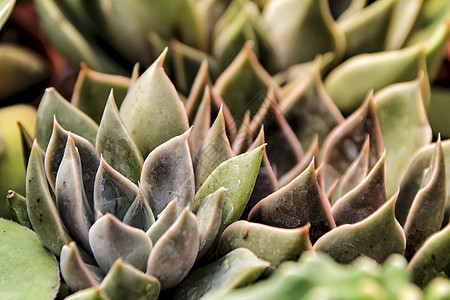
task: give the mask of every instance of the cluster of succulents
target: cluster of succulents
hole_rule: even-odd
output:
[[[450,6],[440,1],[405,1],[381,0],[365,6],[365,1],[231,1],[183,1],[149,2],[35,0],[42,22],[57,47],[77,61],[84,61],[70,102],[50,87],[41,99],[32,127],[20,129],[27,166],[24,191],[12,186],[2,215],[32,229],[40,239],[39,263],[46,264],[43,298],[65,297],[69,299],[254,299],[282,297],[286,299],[381,298],[421,299],[423,287],[425,299],[447,299],[450,295],[450,218],[450,142],[436,133],[435,144],[429,120],[434,94],[430,83],[436,79],[448,44]],[[18,232],[36,245],[37,237],[10,221],[0,220],[0,268],[14,269],[14,257],[23,266],[23,253],[10,253],[18,243],[11,237]],[[129,78],[122,75],[135,60],[148,67],[140,76],[137,64]],[[18,283],[0,293],[12,298],[22,293]],[[47,249],[57,260],[41,257]],[[353,264],[350,268],[332,263]]]

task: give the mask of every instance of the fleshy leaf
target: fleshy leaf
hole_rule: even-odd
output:
[[[294,132],[284,117],[277,103],[275,92],[272,89],[267,95],[262,105],[252,120],[249,130],[251,135],[255,135],[260,129],[262,124],[267,135],[267,155],[277,176],[280,177],[290,170],[293,166],[302,160],[303,154],[302,146],[299,141]]]
[[[12,218],[11,219],[21,225],[31,229],[31,225],[28,214],[27,209],[26,198],[23,196],[12,190],[11,189],[6,197],[7,204],[11,213]]]
[[[61,122],[60,124],[63,128],[87,139],[91,144],[95,144],[95,140],[98,128],[98,125],[89,117],[80,110],[72,105],[67,101],[53,88],[48,88],[45,92],[38,109],[38,115],[36,125],[36,138],[40,146],[44,149],[46,149],[50,139],[53,129],[53,123],[54,117]]]
[[[88,235],[89,229],[94,221],[94,217],[86,197],[83,182],[82,168],[79,154],[71,135],[68,136],[65,152],[58,171],[55,184],[55,191],[57,208],[66,227],[73,237],[86,251],[90,250]]]
[[[139,180],[144,160],[135,143],[126,129],[120,117],[112,91],[111,91],[105,108],[97,134],[96,141],[96,148],[98,152],[102,154],[104,159],[116,170],[136,184],[138,180]]]
[[[229,224],[239,219],[242,214],[244,209],[247,204],[252,192],[260,167],[265,145],[263,145],[253,150],[227,160],[217,167],[206,180],[195,196],[194,208],[193,211],[196,212],[204,199],[210,194],[223,186],[226,190],[223,196],[223,207],[221,227],[219,233],[223,231]]]
[[[446,172],[444,155],[440,139],[438,139],[429,167],[423,172],[422,186],[416,195],[408,214],[404,228],[406,239],[406,246],[405,255],[408,259],[412,257],[427,237],[440,230],[444,217],[444,213],[447,200],[446,193]]]
[[[385,182],[385,155],[383,155],[364,180],[338,200],[333,206],[331,211],[335,220],[337,226],[344,224],[352,224],[363,220],[374,212],[385,203],[386,199]]]
[[[117,217],[120,220],[122,220],[138,194],[139,190],[137,186],[128,179],[114,169],[101,157],[101,160],[96,177],[94,188],[94,204],[95,212],[99,212],[103,214],[110,213]]]
[[[237,125],[240,126],[246,111],[249,110],[252,117],[257,112],[264,101],[268,90],[272,88],[276,88],[276,85],[270,76],[259,63],[257,58],[251,48],[247,43],[239,54],[217,80],[215,84],[217,91],[228,107]]]
[[[384,150],[383,140],[380,127],[374,105],[373,95],[369,94],[364,104],[343,122],[332,130],[324,142],[321,153],[322,162],[324,163],[323,170],[324,181],[326,190],[339,178],[356,158],[367,136],[369,136],[370,142],[370,167],[373,167],[382,155]]]
[[[427,239],[420,249],[416,253],[410,261],[408,268],[412,275],[413,282],[422,287],[425,287],[434,277],[441,276],[445,273],[447,277],[450,276],[450,254],[448,246],[450,242],[450,223],[447,226]]]
[[[98,167],[100,163],[100,157],[98,153],[91,143],[82,137],[64,130],[55,119],[52,121],[54,122],[52,135],[48,144],[45,156],[45,169],[48,181],[53,190],[55,190],[55,184],[57,173],[64,155],[68,137],[70,135],[74,142],[80,156],[81,163],[81,167],[83,174],[83,184],[88,202],[90,207],[93,207],[94,189],[94,183]]]
[[[61,253],[60,263],[61,273],[65,281],[68,285],[72,291],[76,291],[98,285],[101,281],[103,277],[96,278],[95,274],[91,273],[91,268],[97,268],[98,270],[97,274],[102,272],[98,268],[94,266],[90,266],[90,270],[88,267],[83,261],[78,249],[78,248],[74,242],[72,242],[68,245],[63,246]]]
[[[153,275],[160,281],[162,290],[176,286],[188,273],[192,267],[196,259],[199,247],[199,233],[195,215],[186,207],[173,225],[164,233],[155,245],[149,256],[146,274]]]
[[[115,99],[117,102],[117,106],[120,107],[129,87],[131,82],[129,78],[118,75],[114,75],[97,72],[82,63],[74,89],[71,100],[72,104],[91,117],[95,122],[100,123],[105,105],[112,88],[114,91]]]
[[[89,232],[89,240],[93,254],[100,268],[106,273],[110,270],[117,258],[121,257],[123,261],[130,264],[143,271],[145,271],[147,264],[147,260],[152,249],[152,242],[146,235],[144,231],[125,224],[112,215],[108,213],[97,220],[92,226]]]
[[[359,11],[359,12],[345,18],[338,23],[339,28],[344,32],[346,40],[345,54],[345,58],[351,57],[363,53],[369,53],[378,52],[384,50],[384,46],[390,23],[391,16],[394,10],[394,7],[397,1],[393,0],[383,0],[375,2]]]
[[[58,264],[54,257],[42,244],[34,232],[9,220],[0,219],[0,267],[2,275],[1,281],[0,298],[5,299],[54,299],[58,291],[60,283]]]
[[[225,189],[220,187],[217,191],[207,196],[202,202],[196,214],[199,231],[200,238],[199,251],[197,259],[203,256],[211,246],[215,240],[219,231],[221,223],[222,217],[222,206],[223,196]]]
[[[33,145],[29,160],[27,171],[26,186],[27,211],[33,229],[38,235],[44,246],[50,250],[54,254],[59,255],[62,247],[71,241],[67,233],[57,210],[48,186],[44,171],[44,154],[35,140]]]
[[[158,240],[169,228],[177,219],[177,198],[168,203],[162,212],[158,215],[155,223],[150,227],[146,233],[151,240],[154,245]]]
[[[294,64],[310,61],[314,59],[317,54],[333,51],[338,59],[342,56],[345,45],[345,39],[343,34],[337,27],[332,17],[326,0],[314,0],[304,1],[292,0],[276,1],[272,0],[267,3],[264,10],[264,17],[274,40],[275,49],[281,68],[285,68]],[[299,45],[309,45],[303,47],[299,48]]]
[[[238,131],[235,139],[232,146],[233,153],[238,154],[244,153],[246,148],[247,150],[251,144],[251,138],[252,140],[250,129],[249,131],[250,119],[250,111],[246,111],[241,122],[241,124]]]
[[[207,85],[204,90],[203,97],[199,107],[196,112],[195,117],[193,120],[191,133],[189,137],[189,144],[191,156],[194,157],[200,148],[211,126],[211,101],[209,88]]]
[[[192,208],[195,192],[194,172],[188,142],[190,131],[189,129],[184,134],[174,137],[155,148],[145,160],[141,176],[141,183],[150,205],[155,215],[158,215],[167,205],[171,201],[177,197],[177,213],[180,214],[182,210],[186,207]]]
[[[167,52],[166,49],[161,55],[139,78],[136,82],[131,85],[120,109],[120,114],[127,129],[133,139],[136,143],[144,158],[159,145],[173,137],[181,134],[188,129],[188,121],[184,107],[177,94],[175,88],[165,73],[162,66]]]
[[[221,108],[216,119],[207,134],[200,148],[194,158],[193,162],[195,178],[195,185],[197,190],[199,189],[208,177],[220,164],[233,156],[233,154],[226,132],[224,115]]]
[[[395,195],[389,200],[373,214],[364,220],[354,224],[346,224],[338,227],[321,237],[313,246],[313,250],[325,252],[335,260],[340,263],[349,263],[361,255],[367,256],[380,263],[384,262],[388,256],[394,253],[403,254],[405,249],[405,237],[402,228],[395,219],[394,213],[395,203],[397,195]]]
[[[332,100],[325,91],[320,73],[320,60],[316,60],[313,67],[302,82],[280,103],[280,108],[289,123],[295,132],[302,145],[309,148],[315,134],[319,135],[319,145],[321,145],[328,134],[335,126],[344,120],[344,119]]]
[[[398,49],[402,47],[416,20],[418,15],[422,8],[424,0],[401,0],[395,2],[395,7],[392,13],[388,31],[385,42],[385,50],[391,50]]]
[[[248,220],[254,222],[265,224],[272,226],[286,228],[295,228],[306,225],[308,222],[312,225],[309,232],[310,238],[313,243],[322,235],[335,227],[335,223],[330,211],[330,205],[324,193],[318,183],[315,173],[314,161],[312,161],[306,170],[305,170],[291,182],[279,190],[263,199],[253,208],[249,215]]]
[[[375,94],[374,98],[375,106],[387,154],[386,158],[387,178],[386,191],[388,196],[393,194],[400,181],[402,175],[415,151],[430,142],[432,137],[432,131],[427,119],[424,103],[425,99],[422,93],[422,87],[423,83],[426,79],[422,73],[418,79],[413,81],[389,86]]]
[[[186,113],[187,113],[190,124],[193,124],[195,117],[203,99],[205,96],[205,89],[211,85],[211,80],[210,75],[208,71],[208,62],[204,60],[198,70],[197,74],[188,97],[185,104]]]
[[[297,260],[304,251],[311,250],[312,247],[309,238],[309,231],[310,225],[308,224],[302,227],[289,229],[279,228],[261,224],[254,223],[246,221],[237,221],[227,227],[220,237],[218,248],[218,255],[221,256],[226,254],[237,248],[246,248],[252,251],[258,257],[266,261],[270,262],[272,266],[277,267],[283,262],[287,260]]]
[[[442,23],[429,38],[427,42],[426,61],[427,67],[427,71],[432,81],[434,81],[439,74],[445,55],[447,44],[450,34],[450,24],[447,19],[447,21]]]
[[[203,296],[207,299],[207,293],[220,289],[229,291],[253,282],[259,277],[270,264],[270,263],[260,259],[248,249],[240,248],[232,251],[222,258],[211,264],[194,271],[176,288],[175,299],[198,299]]]
[[[139,185],[139,191],[135,199],[129,208],[123,219],[124,223],[129,225],[146,231],[155,223],[155,219],[153,213],[146,197],[143,189],[141,185]]]
[[[97,288],[99,287],[94,287],[79,291],[65,298],[65,300],[109,300],[111,299]]]
[[[155,277],[147,275],[134,267],[133,266],[123,262],[122,259],[118,259],[113,265],[107,275],[102,282],[99,288],[105,294],[112,300],[134,299],[137,300],[157,300],[160,292],[160,283]]]
[[[372,89],[376,92],[387,85],[415,79],[419,71],[423,68],[425,59],[425,52],[424,45],[419,45],[402,49],[368,54],[363,54],[355,56],[347,60],[332,71],[327,77],[324,83],[326,90],[337,106],[344,113],[351,113],[362,103],[366,94]],[[353,84],[358,81],[357,85]]]
[[[349,166],[338,180],[337,184],[334,189],[332,195],[332,199],[331,203],[333,204],[340,198],[355,187],[364,180],[370,170],[370,140],[368,135],[364,142],[358,155],[355,159]]]

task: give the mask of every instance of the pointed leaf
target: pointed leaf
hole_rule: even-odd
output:
[[[188,129],[188,122],[185,110],[180,100],[174,87],[165,73],[162,67],[167,50],[165,50],[161,55],[140,77],[130,88],[124,100],[120,109],[120,114],[127,129],[133,139],[136,143],[144,158],[154,149],[161,144],[173,137],[181,134]]]
[[[102,154],[104,159],[116,170],[135,183],[139,180],[144,160],[135,143],[126,129],[119,115],[119,114],[112,91],[111,91],[105,108],[97,134],[96,141],[96,148],[98,152]]]
[[[313,60],[317,54],[333,51],[338,59],[342,56],[344,50],[345,42],[343,34],[337,27],[330,13],[327,0],[315,0],[303,1],[293,0],[273,1],[267,3],[264,10],[264,17],[273,37],[277,55],[280,61],[281,69],[294,64]],[[309,45],[299,49],[297,45]]]
[[[369,94],[364,104],[343,122],[330,132],[323,145],[321,152],[321,156],[324,167],[323,172],[325,184],[324,188],[327,190],[332,183],[343,174],[350,165],[357,157],[360,150],[368,134],[370,141],[370,167],[373,167],[382,155],[384,150],[383,140],[380,127],[374,105],[373,99],[373,95]]]
[[[422,83],[425,79],[422,73],[418,79],[413,81],[389,86],[377,93],[374,97],[375,106],[387,154],[386,158],[387,178],[387,182],[386,189],[387,195],[392,195],[400,181],[402,175],[415,151],[430,142],[432,137],[432,132],[429,124],[427,118],[424,105],[424,98],[422,94]]]
[[[222,110],[220,110],[215,121],[209,130],[200,148],[194,158],[193,164],[195,177],[195,185],[197,190],[201,187],[210,174],[223,162],[234,156],[225,130],[225,119]]]
[[[313,243],[322,235],[335,227],[335,223],[331,214],[328,200],[319,185],[315,174],[314,161],[310,163],[307,169],[303,172],[291,182],[279,190],[263,199],[253,208],[249,215],[249,221],[265,224],[272,226],[286,228],[295,228],[303,226],[309,222],[311,225],[310,234],[310,238]]]
[[[58,210],[65,225],[74,238],[86,251],[90,250],[88,235],[89,229],[95,220],[86,198],[83,183],[83,177],[79,153],[74,143],[73,138],[69,135],[66,146],[65,152],[58,171],[55,184],[55,193]]]
[[[94,202],[95,212],[99,212],[103,214],[110,213],[117,217],[118,219],[122,220],[138,194],[139,190],[137,186],[128,179],[115,170],[102,158],[99,166],[95,181],[94,192]]]
[[[139,191],[135,199],[128,210],[123,219],[123,222],[128,225],[141,229],[146,232],[155,222],[155,219],[143,189],[141,185],[139,185]]]
[[[258,257],[271,263],[272,266],[277,267],[283,262],[289,260],[297,260],[304,251],[311,250],[312,247],[309,238],[309,224],[299,228],[285,229],[244,221],[237,221],[227,227],[220,237],[218,249],[218,255],[221,256],[226,254],[237,248],[246,248],[250,250]]]
[[[12,190],[11,189],[6,197],[7,203],[7,204],[11,212],[12,220],[16,222],[21,225],[31,229],[31,225],[28,214],[27,209],[26,198]]]
[[[249,126],[250,124],[250,111],[246,111],[245,115],[244,115],[239,129],[237,132],[237,134],[232,146],[233,153],[238,154],[239,154],[243,153],[245,149],[248,149],[252,142],[252,138]]]
[[[221,232],[231,223],[239,219],[251,195],[260,167],[265,145],[263,145],[253,150],[230,159],[224,162],[217,167],[206,180],[195,196],[194,208],[193,211],[196,212],[204,199],[210,194],[214,192],[221,187],[224,187],[226,190],[223,196],[223,207],[221,229],[218,231]]]
[[[112,300],[132,299],[139,300],[157,300],[160,292],[160,283],[155,277],[147,275],[135,268],[133,266],[123,262],[122,259],[118,259],[114,264],[98,289],[104,293]]]
[[[327,77],[324,83],[326,90],[337,106],[344,113],[350,113],[356,109],[363,101],[366,94],[372,89],[376,92],[382,88],[390,84],[411,80],[415,78],[424,65],[425,55],[425,50],[423,44],[418,46],[410,47],[399,50],[395,50],[368,54],[363,54],[352,57],[333,70]],[[354,82],[359,84],[355,86]]]
[[[49,183],[53,190],[55,190],[55,184],[57,173],[64,155],[68,137],[70,135],[74,142],[80,156],[81,163],[81,167],[83,174],[83,184],[88,202],[90,207],[93,207],[94,189],[94,184],[95,178],[100,161],[100,156],[91,143],[82,137],[64,130],[59,124],[55,117],[54,122],[52,135],[48,144],[45,156],[45,170]]]
[[[162,290],[176,286],[188,273],[192,267],[196,259],[199,247],[199,233],[195,215],[185,208],[173,225],[159,239],[149,257],[146,274],[153,275],[160,281]]]
[[[190,124],[193,124],[195,117],[203,99],[205,96],[205,89],[211,85],[211,80],[210,75],[208,71],[208,61],[203,61],[201,65],[198,70],[196,77],[192,85],[191,90],[185,104],[186,113],[187,113]]]
[[[223,289],[228,291],[251,283],[258,279],[258,278],[270,264],[265,261],[260,259],[249,250],[244,248],[240,248],[234,250],[215,262],[192,272],[176,289],[175,295],[176,299],[198,299],[208,293],[219,289]]]
[[[94,71],[82,63],[74,89],[71,100],[72,104],[91,117],[95,122],[100,123],[105,105],[106,105],[111,89],[113,89],[117,106],[120,107],[129,87],[131,83],[130,79],[124,76],[107,74]]]
[[[391,16],[393,13],[396,0],[380,0],[382,1],[377,1],[364,8],[357,13],[347,17],[338,23],[339,28],[344,32],[346,40],[345,54],[345,58],[351,57],[363,53],[368,53],[379,52],[383,50],[390,23]]]
[[[340,263],[349,263],[358,257],[363,255],[371,258],[381,264],[389,255],[395,253],[403,254],[405,249],[405,237],[402,229],[396,220],[394,214],[396,195],[389,200],[373,214],[364,220],[354,224],[346,224],[338,227],[321,237],[313,246],[313,250],[325,252],[335,260]]]
[[[117,258],[121,257],[123,261],[130,264],[143,271],[146,270],[147,260],[152,249],[152,242],[143,231],[125,224],[112,215],[108,213],[96,221],[92,226],[89,232],[89,241],[95,258],[101,269],[106,273],[110,270]]]
[[[54,257],[42,244],[39,240],[36,234],[27,228],[5,219],[0,219],[0,268],[2,273],[0,282],[0,298],[5,299],[54,299],[58,291],[60,283],[58,265]]]
[[[141,178],[141,183],[150,205],[155,215],[159,215],[160,213],[167,205],[171,201],[175,198],[178,198],[177,203],[177,213],[180,214],[182,210],[186,207],[192,208],[195,192],[194,173],[188,143],[190,129],[183,134],[175,137],[162,144],[152,151],[145,161],[143,167]]]
[[[200,148],[211,126],[211,101],[209,88],[207,85],[204,90],[203,97],[195,115],[193,122],[191,133],[189,137],[189,145],[190,149],[191,157],[195,157],[196,154]]]
[[[159,239],[172,225],[177,219],[177,198],[168,203],[164,210],[159,214],[157,219],[155,223],[150,227],[146,233],[146,234],[151,240],[154,245]]]
[[[422,182],[422,187],[416,195],[408,214],[404,228],[406,239],[406,248],[405,255],[408,259],[412,257],[426,239],[427,237],[440,230],[444,217],[444,213],[447,200],[446,193],[446,178],[445,159],[440,139],[438,139],[429,167],[424,172]]]
[[[448,250],[448,246],[450,242],[450,223],[447,226],[427,239],[420,249],[416,253],[410,262],[408,268],[412,275],[413,282],[422,287],[425,287],[432,279],[445,273],[448,278],[450,273],[449,269],[450,263],[450,253]]]
[[[217,80],[215,84],[217,91],[228,107],[237,125],[241,124],[244,114],[248,109],[252,117],[258,111],[265,99],[267,91],[271,88],[276,88],[276,85],[270,76],[259,63],[257,58],[248,44],[246,44],[227,69],[221,75]]]
[[[329,97],[324,88],[320,73],[320,60],[316,60],[313,67],[302,82],[280,103],[280,108],[303,146],[309,147],[315,134],[319,135],[319,144],[321,145],[328,134],[336,125],[343,121],[343,117],[335,105],[332,99]]]
[[[43,149],[46,149],[52,133],[54,117],[61,122],[61,126],[67,130],[72,132],[85,138],[92,144],[95,144],[95,140],[98,128],[98,125],[88,116],[65,100],[54,88],[47,88],[39,106],[36,127],[36,138]]]
[[[395,7],[392,13],[388,31],[385,42],[385,46],[384,46],[386,50],[392,50],[401,48],[406,40],[421,10],[424,0],[401,0],[395,2]]]
[[[383,155],[364,180],[341,198],[334,204],[331,211],[335,220],[337,226],[344,224],[352,224],[363,220],[374,212],[385,203],[386,199],[385,182],[385,155]]]
[[[26,188],[27,208],[29,218],[34,231],[37,233],[44,246],[50,250],[54,254],[59,255],[62,247],[70,242],[70,238],[66,232],[64,225],[59,215],[51,195],[45,175],[43,162],[44,154],[35,140],[32,149],[27,170]]]
[[[219,188],[218,190],[211,194],[206,197],[202,202],[196,214],[199,231],[200,238],[199,251],[197,258],[198,259],[204,255],[212,245],[216,238],[218,234],[220,228],[222,217],[222,209],[223,195],[225,191],[225,188]]]
[[[64,280],[72,291],[76,291],[87,288],[91,287],[96,286],[101,282],[102,278],[98,278],[93,274],[91,272],[83,261],[78,249],[78,248],[74,242],[72,242],[68,245],[63,246],[61,253],[60,263],[61,273],[64,279]],[[95,268],[94,266],[90,266],[91,268]],[[98,271],[100,274],[101,272],[99,269]]]

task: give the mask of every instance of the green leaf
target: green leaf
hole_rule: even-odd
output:
[[[411,82],[401,83],[389,86],[375,94],[374,98],[375,106],[379,122],[386,151],[386,167],[387,175],[386,192],[388,196],[392,195],[396,190],[404,171],[408,165],[411,158],[416,150],[430,142],[432,137],[432,132],[427,119],[425,108],[426,99],[422,93],[422,86],[426,79],[422,73],[419,78]]]
[[[61,126],[66,130],[70,131],[87,139],[91,144],[95,144],[95,140],[98,128],[98,125],[88,116],[65,100],[54,88],[48,88],[45,92],[39,105],[36,126],[36,138],[43,149],[46,149],[52,133],[53,127],[53,122],[55,117],[59,121]]]
[[[160,292],[160,283],[155,277],[147,275],[130,265],[123,262],[122,259],[118,259],[114,264],[101,284],[99,288],[101,292],[105,293],[111,300],[121,300],[125,299],[144,300],[157,300]]]
[[[185,208],[173,225],[164,233],[155,245],[148,259],[147,269],[146,274],[155,276],[160,281],[162,290],[174,287],[188,274],[196,259],[199,247],[199,233],[195,215]]]
[[[222,258],[211,264],[194,271],[176,288],[175,299],[198,299],[203,296],[207,299],[207,293],[217,290],[222,290],[229,291],[253,282],[257,279],[270,264],[265,261],[260,259],[248,249],[242,248],[234,250]]]
[[[395,195],[374,213],[365,219],[355,224],[345,224],[334,229],[322,236],[313,246],[313,250],[324,252],[340,263],[349,263],[360,256],[367,256],[380,263],[384,262],[388,256],[394,253],[404,254],[405,248],[405,236],[402,228],[396,220],[394,214],[396,195]]]
[[[208,86],[205,86],[203,96],[200,105],[197,110],[193,119],[191,133],[189,137],[189,146],[191,154],[191,157],[195,157],[203,142],[206,137],[211,126],[211,100],[210,91]]]
[[[338,24],[339,29],[343,31],[345,35],[346,41],[345,53],[344,58],[348,58],[363,53],[369,53],[378,52],[384,50],[384,45],[390,22],[391,16],[393,12],[396,0],[380,0],[382,1],[377,1],[362,9],[358,12],[339,21]]]
[[[14,7],[16,1],[14,0],[1,0],[0,3],[0,29],[1,29],[11,13]]]
[[[450,276],[450,253],[448,250],[448,246],[450,242],[450,223],[447,226],[427,239],[420,249],[418,250],[409,263],[408,268],[412,275],[413,282],[422,287],[425,287],[433,278],[446,274],[447,277]]]
[[[442,136],[446,138],[450,137],[450,120],[447,113],[450,109],[450,92],[448,89],[436,86],[431,88],[431,96],[430,105],[428,109],[428,118],[434,134],[441,133]]]
[[[292,0],[271,0],[266,5],[264,11],[264,18],[271,34],[273,36],[276,53],[279,60],[280,67],[285,68],[291,65],[313,60],[317,54],[330,51],[334,52],[338,60],[343,54],[345,43],[345,39],[343,34],[336,25],[330,13],[327,0],[310,0],[306,1]],[[308,45],[300,48],[299,45]]]
[[[167,48],[156,61],[141,75],[137,81],[132,84],[124,100],[120,109],[120,115],[125,126],[141,152],[144,158],[158,146],[173,137],[181,134],[188,129],[188,121],[184,107],[173,85],[165,73],[162,66],[167,52]]]
[[[0,298],[5,299],[54,299],[58,291],[60,282],[59,277],[58,263],[53,256],[42,244],[34,232],[11,221],[0,219],[0,267],[2,275],[0,279]]]
[[[91,117],[95,122],[100,123],[104,108],[112,88],[113,89],[117,106],[120,107],[129,87],[131,83],[130,79],[124,76],[107,74],[98,72],[91,69],[82,63],[74,89],[71,100],[72,104]]]
[[[261,224],[244,221],[237,221],[228,226],[222,234],[219,241],[218,250],[218,255],[222,256],[238,248],[246,248],[252,251],[258,257],[263,260],[270,262],[273,267],[277,267],[283,262],[287,260],[297,260],[304,251],[311,250],[312,247],[309,238],[309,231],[310,225],[308,224],[302,227],[289,229],[279,228]]]
[[[120,117],[118,109],[115,103],[115,99],[111,90],[97,134],[96,141],[96,148],[98,152],[102,154],[104,159],[116,170],[136,184],[140,177],[144,160],[135,143],[126,129]]]
[[[324,83],[326,90],[337,106],[343,113],[347,114],[353,112],[363,101],[368,92],[373,89],[376,92],[390,84],[416,79],[418,72],[425,67],[425,47],[423,44],[398,50],[394,50],[368,54],[363,54],[355,56],[347,60],[332,71],[327,77]],[[357,85],[353,84],[358,81]]]
[[[408,214],[404,227],[406,238],[406,249],[405,254],[406,258],[410,259],[428,237],[440,229],[444,218],[444,214],[447,200],[446,193],[446,174],[445,161],[443,149],[439,138],[436,144],[429,167],[424,171],[422,181],[421,188],[417,193],[414,199]]]
[[[194,206],[193,211],[196,212],[204,199],[218,189],[224,187],[226,190],[223,196],[223,207],[221,227],[219,231],[220,233],[231,223],[239,219],[251,195],[260,167],[265,145],[263,145],[253,150],[227,160],[217,167],[206,180],[195,196]]]
[[[313,243],[326,232],[327,232],[336,226],[330,211],[330,205],[324,193],[320,187],[315,174],[314,160],[309,164],[308,168],[288,184],[272,194],[263,199],[250,211],[248,220],[254,222],[265,224],[272,226],[286,228],[296,228],[310,223],[311,227],[309,231],[310,238]]]
[[[44,153],[35,140],[32,149],[27,170],[26,183],[26,187],[27,209],[30,221],[34,230],[38,235],[43,244],[54,254],[59,255],[64,244],[69,244],[70,240],[55,205],[54,201],[50,192],[44,170]]]
[[[128,225],[147,231],[155,222],[155,218],[153,214],[152,210],[145,195],[144,191],[141,185],[139,183],[139,191],[135,199],[129,208],[123,219],[123,222]]]
[[[93,288],[86,289],[73,294],[66,298],[64,299],[69,300],[112,300],[102,292],[96,287],[91,287]]]
[[[110,270],[116,260],[121,257],[123,261],[130,264],[143,271],[146,269],[148,257],[152,249],[152,242],[146,235],[144,231],[130,226],[123,223],[114,216],[108,213],[97,220],[92,226],[89,231],[89,242],[95,258],[100,268],[106,273]]]
[[[225,121],[223,113],[221,108],[213,124],[204,139],[202,144],[194,158],[193,163],[195,178],[195,185],[197,190],[201,187],[210,174],[223,162],[234,156],[226,132]]]
[[[12,218],[12,220],[20,224],[21,225],[31,229],[31,224],[28,215],[26,203],[26,198],[12,190],[10,190],[6,198],[8,206],[10,210]]]
[[[152,240],[154,245],[159,239],[169,228],[177,219],[177,197],[175,199],[168,203],[162,212],[158,216],[157,214],[157,219],[155,223],[150,227],[146,233],[148,237]]]

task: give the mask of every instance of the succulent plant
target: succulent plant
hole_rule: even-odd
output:
[[[450,143],[439,136],[432,144],[433,134],[427,115],[435,104],[431,82],[436,78],[450,30],[445,20],[450,8],[441,1],[378,1],[365,7],[365,1],[350,1],[339,11],[337,1],[242,1],[189,1],[165,2],[166,11],[156,2],[124,4],[120,1],[82,2],[36,1],[44,25],[62,49],[88,64],[82,66],[70,103],[51,87],[46,91],[38,108],[34,143],[23,131],[25,148],[30,151],[26,179],[26,198],[15,192],[9,194],[9,205],[16,221],[32,227],[46,248],[59,258],[60,271],[72,294],[67,299],[148,299],[165,298],[188,299],[217,299],[240,296],[252,298],[262,294],[310,299],[336,293],[352,297],[411,294],[420,297],[418,288],[406,280],[409,273],[414,284],[425,289],[425,297],[439,297],[439,291],[449,287],[449,274],[449,168]],[[139,76],[138,64],[130,77],[101,73],[90,68],[122,73],[137,59],[146,67],[153,61],[153,52],[159,52],[172,39],[169,53],[167,49]],[[366,257],[385,266],[380,269],[372,261],[355,262],[353,270],[332,264],[322,253],[345,265]],[[327,277],[314,276],[319,269],[326,269],[342,283],[330,286]],[[166,55],[173,59],[168,65],[174,83],[163,69]],[[247,289],[233,291],[264,277],[271,277]],[[100,11],[101,19],[84,18]],[[309,47],[297,49],[299,43],[309,43]],[[314,252],[294,263],[305,252]],[[283,18],[288,13],[300,18]]]

